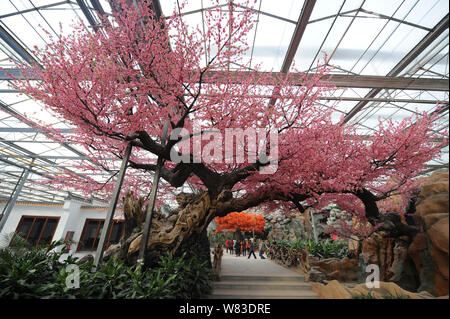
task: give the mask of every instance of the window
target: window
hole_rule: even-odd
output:
[[[52,239],[59,221],[59,217],[33,216],[22,216],[15,233],[19,235],[32,245],[37,246],[50,243]]]
[[[95,251],[97,248],[99,242],[102,229],[103,228],[104,220],[94,219],[87,219],[78,245],[77,251]],[[124,221],[113,221],[112,226],[107,238],[106,249],[111,245],[118,243],[124,234]]]

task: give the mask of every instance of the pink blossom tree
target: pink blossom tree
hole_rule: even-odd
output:
[[[346,237],[353,235],[364,238],[379,228],[389,231],[392,236],[413,235],[416,229],[400,222],[405,218],[384,214],[388,212],[405,215],[407,205],[420,183],[420,179],[416,177],[425,171],[425,163],[437,156],[442,146],[446,145],[447,141],[436,142],[437,136],[431,129],[435,116],[423,113],[396,123],[390,120],[381,120],[373,136],[369,138],[357,135],[354,128],[329,123],[322,133],[297,144],[302,152],[293,152],[298,159],[285,166],[281,165],[278,173],[268,178],[273,179],[269,184],[272,192],[276,192],[274,188],[281,189],[288,195],[281,201],[266,203],[267,210],[282,208],[286,212],[297,210],[303,213],[309,207],[320,208],[332,203],[337,204],[342,209],[353,215],[354,223],[350,226],[342,220],[339,229],[328,229],[332,233]],[[283,177],[282,169],[287,169]],[[386,218],[395,218],[387,222]],[[294,163],[300,163],[297,167]]]
[[[41,81],[17,81],[16,85],[25,93],[42,102],[54,113],[73,127],[73,133],[64,135],[49,127],[49,131],[57,140],[79,145],[91,159],[90,163],[80,163],[79,168],[87,172],[116,169],[114,159],[121,159],[128,142],[134,146],[123,190],[133,190],[124,200],[125,218],[142,214],[142,202],[135,198],[147,195],[151,186],[150,176],[144,173],[156,170],[156,156],[165,161],[161,171],[164,196],[158,196],[161,202],[175,197],[180,207],[168,218],[156,215],[147,247],[160,251],[184,249],[206,238],[205,228],[213,218],[267,203],[276,203],[301,209],[305,202],[316,203],[323,196],[347,194],[360,199],[364,209],[355,213],[374,222],[380,215],[375,201],[397,192],[405,192],[411,189],[411,178],[424,169],[424,163],[437,155],[438,145],[432,142],[431,117],[424,114],[418,119],[407,119],[400,123],[382,122],[372,137],[359,137],[355,127],[332,122],[332,109],[315,102],[333,88],[323,79],[330,69],[324,64],[317,67],[314,74],[305,75],[294,70],[287,75],[275,77],[270,73],[259,72],[259,66],[251,66],[245,56],[248,49],[247,40],[256,18],[250,9],[238,9],[230,2],[226,10],[219,6],[205,12],[205,29],[189,27],[180,15],[174,14],[168,18],[156,19],[149,6],[141,3],[137,9],[126,1],[118,1],[120,8],[113,11],[114,17],[103,22],[103,32],[98,32],[78,26],[71,35],[59,37],[44,50],[35,50],[43,69],[22,65],[27,71],[24,76],[38,75]],[[86,194],[98,193],[111,194],[113,179],[103,183],[67,172],[50,180],[62,187],[82,189]],[[253,137],[238,137],[231,147],[232,153],[226,154],[228,140],[216,138],[227,135],[227,129],[257,131],[262,147],[255,150]],[[139,232],[123,246],[124,256],[134,256],[139,246]],[[170,138],[165,146],[161,141],[161,131],[166,120],[169,124]],[[177,189],[188,182],[197,190],[192,194],[181,194]],[[270,161],[260,159],[256,153],[268,151]],[[245,155],[243,159],[236,154],[241,147]],[[269,140],[272,133],[276,135],[278,143]],[[395,182],[389,185],[385,183],[387,178]],[[268,103],[270,98],[276,98],[276,103]],[[243,7],[252,7],[248,0]]]

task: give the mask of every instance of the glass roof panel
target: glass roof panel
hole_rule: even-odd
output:
[[[310,17],[310,21],[314,20],[319,19],[333,15],[335,15],[339,10],[344,1],[335,1],[317,0],[311,15]],[[360,0],[354,2],[358,4],[356,4],[355,7],[359,7]],[[300,12],[301,9],[296,12]],[[328,20],[332,20],[332,17],[331,19]]]
[[[352,21],[350,20],[354,18],[342,18],[348,20],[347,25],[351,23],[351,25],[330,60],[331,64],[339,66],[344,69],[351,70],[356,60],[363,54],[365,50],[380,31],[384,24],[384,20],[377,20],[367,23],[366,19],[359,19],[357,18]],[[376,72],[371,74],[378,75],[383,75],[387,73]]]
[[[293,33],[296,26],[291,24],[265,16],[260,16],[257,32],[256,34],[253,55],[252,64],[261,64],[262,71],[278,71],[280,70]]]
[[[319,21],[314,23],[308,24],[306,28],[298,49],[294,58],[294,63],[297,68],[303,71],[306,71],[316,66],[318,60],[323,62],[324,54],[331,54],[333,48],[323,47],[318,53],[318,44],[320,45],[319,41],[322,42],[325,38],[333,22],[332,18],[327,20]],[[330,41],[331,33],[326,41]],[[313,61],[314,57],[316,59]]]
[[[401,19],[402,16],[405,11],[409,11],[411,8],[411,11],[406,20],[410,22],[424,26],[430,28],[434,27],[449,11],[449,5],[448,1],[437,0],[421,1],[409,0],[402,6],[402,10],[397,13],[394,17]]]
[[[377,13],[388,16],[391,16],[399,6],[405,7],[409,4],[411,4],[416,1],[393,0],[389,1],[383,0],[366,0],[364,3],[363,8],[369,11]]]
[[[425,30],[421,30],[407,25],[401,24],[385,43],[383,46],[383,55],[379,55],[375,56],[371,62],[372,67],[375,69],[381,69],[385,68],[392,69],[402,57],[408,53],[427,33]],[[391,56],[401,58],[397,60],[392,59],[387,59],[388,56]],[[383,74],[387,74],[387,72]]]
[[[306,72],[327,54],[331,57],[329,63],[336,67],[333,73],[354,75],[381,76],[389,73],[449,11],[448,0],[343,0],[335,1],[317,0],[294,58],[295,67]],[[32,153],[40,154],[42,158],[36,159],[33,169],[37,174],[30,174],[30,180],[46,181],[40,174],[51,172],[61,172],[63,167],[82,174],[77,164],[81,162],[74,150],[82,154],[86,151],[79,146],[62,147],[20,120],[23,114],[34,114],[34,118],[59,128],[70,127],[40,105],[19,94],[12,92],[6,81],[0,81],[0,179],[8,185],[0,193],[1,198],[9,196],[23,169],[29,167]],[[338,89],[330,98],[342,97],[342,102],[324,99],[318,102],[336,109],[332,119],[336,121],[362,103],[363,107],[349,122],[358,124],[360,134],[372,134],[380,117],[391,117],[399,120],[416,112],[437,112],[435,101],[439,100],[448,102],[449,92],[410,90],[381,90],[372,98],[367,98],[370,88]],[[51,33],[59,33],[59,23],[63,25],[64,33],[70,33],[72,24],[81,18],[87,26],[87,20],[75,1],[65,2],[54,0],[3,0],[0,10],[0,23],[27,51],[35,45],[42,46],[48,41],[48,36],[41,29],[40,24]],[[256,33],[253,29],[247,37],[250,49],[244,61],[252,60],[252,64],[261,63],[263,71],[280,71],[304,3],[296,0],[277,1],[257,0],[253,8],[260,10]],[[433,79],[448,79],[449,68],[448,29],[421,53],[402,71],[401,75]],[[27,183],[22,198],[32,200],[61,201],[67,193],[50,187]],[[0,40],[0,66],[10,67],[9,58],[20,59],[19,55],[6,43]],[[214,0],[188,1],[182,12],[196,11],[214,5]],[[447,108],[435,123],[434,128],[438,133],[448,129],[448,103]],[[202,12],[187,14],[183,19],[193,26],[202,24]],[[176,1],[161,1],[163,14],[169,15],[178,10]],[[110,177],[110,173],[103,171],[89,174],[96,180],[103,181]],[[448,163],[448,147],[445,147],[441,159],[436,159],[433,163]],[[99,0],[105,11],[110,12],[108,0]],[[117,169],[120,161],[111,161],[110,166]],[[97,18],[95,11],[89,8],[92,15]],[[235,1],[239,6],[244,1]]]
[[[301,11],[304,1],[305,0],[287,0],[283,1],[283,5],[280,5],[280,2],[274,1],[261,0],[256,4],[255,8],[259,8],[259,2],[261,2],[261,10],[268,13],[279,16],[295,21],[297,21]]]

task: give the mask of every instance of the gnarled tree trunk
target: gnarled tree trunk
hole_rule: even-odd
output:
[[[200,260],[205,261],[211,266],[209,241],[207,236],[206,229],[209,224],[216,215],[218,203],[223,202],[226,198],[224,191],[216,197],[211,199],[211,195],[207,191],[202,191],[197,194],[190,194],[182,193],[177,196],[178,208],[170,212],[169,216],[164,216],[158,210],[153,213],[152,223],[147,246],[146,257],[143,263],[147,266],[151,266],[158,261],[160,256],[166,253],[171,253],[178,256],[184,252],[189,256],[196,255]],[[128,192],[124,199],[125,236],[119,244],[113,246],[105,253],[105,257],[115,256],[119,258],[127,260],[128,263],[132,264],[136,263],[142,238],[142,229],[145,218],[145,207],[142,199],[134,200],[131,192]]]

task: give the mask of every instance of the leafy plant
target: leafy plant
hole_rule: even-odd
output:
[[[229,231],[222,231],[218,233],[217,233],[214,231],[209,231],[208,234],[209,240],[211,245],[214,246],[219,243],[220,243],[224,244],[226,240],[233,239],[233,232]]]
[[[387,295],[383,296],[383,299],[409,299],[409,296],[407,295],[394,295],[390,293],[387,293]],[[372,291],[369,291],[367,295],[362,294],[360,295],[352,296],[352,299],[377,299],[372,295]]]
[[[310,241],[300,239],[294,242],[290,242],[285,240],[276,241],[277,244],[294,249],[304,249],[308,248],[311,256],[317,257],[321,259],[332,258],[343,258],[348,256],[348,244],[346,241],[342,240],[328,241],[330,240],[321,240],[316,242],[309,240]]]
[[[185,254],[179,257],[175,257],[171,255],[162,256],[157,267],[149,269],[144,269],[138,265],[128,266],[123,261],[112,258],[100,265],[96,272],[92,272],[93,266],[92,261],[79,265],[79,288],[70,288],[65,284],[69,274],[67,266],[73,264],[77,264],[79,259],[69,256],[63,261],[62,254],[66,252],[64,242],[56,242],[44,247],[32,247],[27,243],[19,238],[15,238],[12,246],[0,250],[0,298],[87,298],[91,299],[120,298],[147,298],[158,299],[181,298],[198,298],[210,291],[210,273],[206,263],[202,263],[195,257],[187,260]],[[61,251],[56,249],[62,246]]]
[[[325,240],[327,241],[322,241],[314,242],[310,247],[310,254],[317,257],[321,259],[332,258],[343,258],[348,256],[348,243],[342,240],[331,241]]]
[[[370,290],[367,295],[362,294],[358,295],[352,296],[352,299],[376,299],[372,294],[372,293]]]
[[[59,261],[60,256],[65,252],[64,247],[59,254],[52,251],[63,244],[62,242],[54,242],[48,245],[37,248],[32,246],[18,236],[14,236],[10,247],[0,250],[0,298],[4,297],[9,298],[50,298],[59,295],[59,289],[55,276],[66,263]]]

